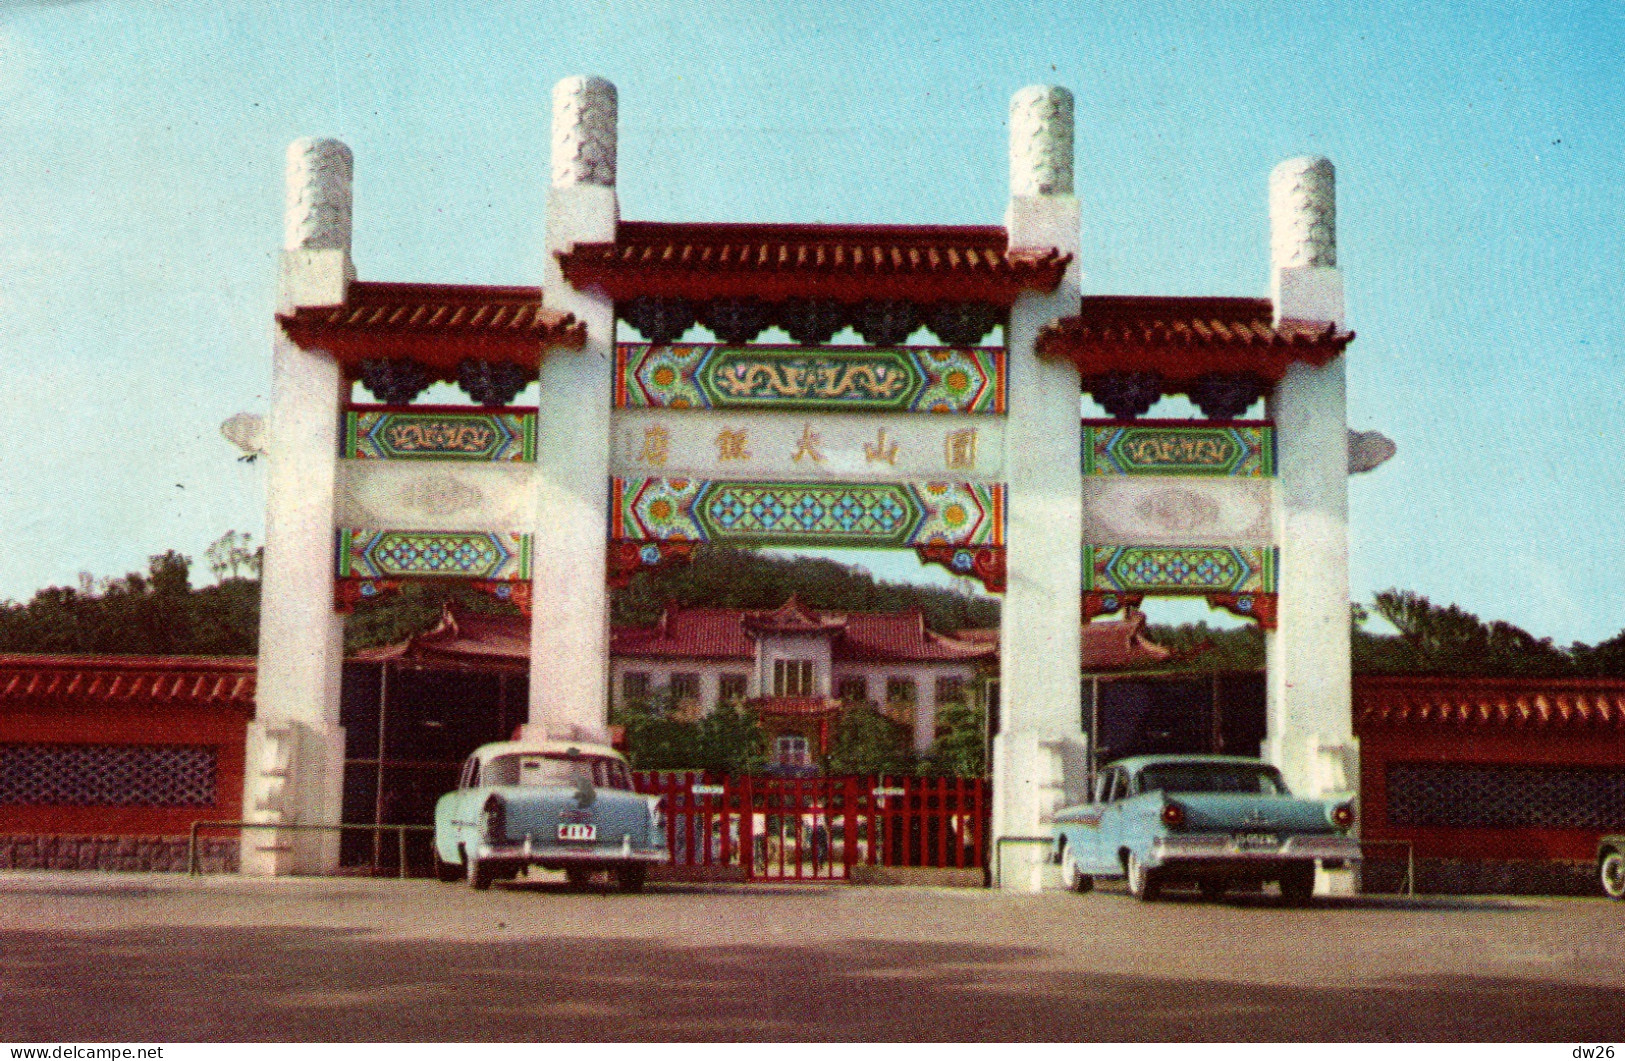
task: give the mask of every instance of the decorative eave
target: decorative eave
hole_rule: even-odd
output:
[[[987,304],[1008,308],[1022,290],[1054,291],[1072,257],[1052,249],[1011,249],[1005,229],[995,226],[942,226],[711,224],[621,222],[614,243],[579,244],[557,255],[565,276],[576,288],[599,287],[617,303],[647,297],[706,302],[722,299],[753,299],[771,303],[799,299],[853,303],[890,300]]]
[[[1611,679],[1395,675],[1356,677],[1354,684],[1354,720],[1357,733],[1377,728],[1436,729],[1452,732],[1517,732],[1535,731],[1569,733],[1600,731],[1625,734],[1625,680]]]
[[[1074,361],[1084,379],[1115,374],[1156,373],[1168,393],[1178,392],[1207,376],[1252,374],[1268,384],[1277,383],[1294,360],[1320,367],[1341,353],[1355,335],[1328,323],[1287,320],[1275,323],[1269,299],[1138,296],[1085,296],[1078,315],[1057,320],[1040,330],[1036,348],[1041,355]]]
[[[349,368],[358,368],[365,360],[414,361],[441,379],[456,379],[459,366],[466,361],[515,364],[534,377],[544,346],[582,347],[586,337],[585,327],[571,314],[545,310],[540,288],[521,287],[355,282],[350,285],[345,303],[335,307],[301,308],[277,318],[290,339],[302,348],[323,350]]]
[[[793,594],[783,605],[771,611],[746,612],[741,616],[740,625],[747,632],[754,635],[832,635],[844,630],[848,622],[844,616],[825,615],[807,608]]]
[[[252,712],[256,686],[256,660],[252,657],[212,657],[2,654],[0,658],[0,704],[40,700],[126,704],[137,708],[169,703],[177,706],[230,705]]]

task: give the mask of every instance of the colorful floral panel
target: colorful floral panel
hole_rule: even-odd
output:
[[[1002,484],[941,483],[823,483],[711,481],[677,478],[618,478],[612,481],[612,537],[632,541],[719,541],[757,545],[897,547],[939,542],[955,545],[1003,545],[1004,505]]]
[[[820,348],[748,346],[623,344],[617,347],[616,408],[772,409],[818,411],[896,411],[962,413],[1003,413],[1005,409],[1005,350],[993,347]]]
[[[1277,549],[1260,547],[1191,547],[1085,546],[1083,550],[1083,591],[1125,594],[1235,594],[1274,593],[1277,588]]]
[[[1264,424],[1221,426],[1084,424],[1083,469],[1084,476],[1159,475],[1267,478],[1275,474],[1274,427]]]
[[[443,460],[493,462],[529,462],[535,460],[536,417],[534,413],[494,412],[423,412],[350,410],[346,412],[342,456],[351,459],[397,460]]]
[[[497,581],[529,580],[531,572],[531,535],[505,532],[456,532],[343,529],[338,534],[338,574],[340,578],[387,579],[406,577],[447,577]]]

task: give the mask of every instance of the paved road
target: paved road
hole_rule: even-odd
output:
[[[889,1040],[1625,1040],[1625,905],[1585,899],[1346,900],[1312,909],[1278,909],[1260,897],[1213,905],[1178,899],[1146,906],[1113,892],[1012,897],[978,890],[781,885],[653,887],[643,895],[571,894],[552,884],[527,884],[480,894],[435,882],[331,879],[284,880],[0,872],[0,1041],[736,1039]]]

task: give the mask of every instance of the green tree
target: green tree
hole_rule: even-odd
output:
[[[1475,615],[1453,604],[1442,608],[1421,594],[1391,588],[1374,595],[1374,609],[1397,629],[1405,652],[1393,654],[1404,670],[1444,673],[1556,675],[1575,672],[1574,659],[1547,639],[1539,639],[1516,626],[1499,620],[1486,624]]]
[[[735,703],[722,703],[698,722],[696,767],[721,775],[740,776],[760,772],[766,764],[767,737],[756,716]]]
[[[669,689],[661,688],[638,700],[617,706],[611,713],[611,722],[625,727],[627,754],[632,768],[642,770],[691,770],[700,768],[700,729],[698,725],[675,718],[676,700]]]
[[[980,777],[986,774],[986,717],[982,711],[959,701],[953,701],[939,708],[938,734],[921,765],[921,773],[939,776]]]
[[[885,774],[893,775],[912,774],[917,766],[906,729],[867,706],[854,706],[843,712],[824,764],[825,773],[866,775]]]

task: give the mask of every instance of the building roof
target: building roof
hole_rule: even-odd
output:
[[[1253,373],[1270,382],[1277,382],[1293,360],[1320,366],[1339,354],[1355,336],[1333,324],[1287,320],[1275,324],[1271,300],[1227,297],[1084,296],[1079,315],[1059,319],[1041,329],[1036,345],[1042,355],[1073,360],[1084,377],[1120,372],[1158,371],[1167,383],[1187,383],[1209,373]]]
[[[1625,731],[1625,679],[1589,679],[1400,675],[1396,676],[1358,676],[1354,683],[1354,719],[1356,730],[1371,727],[1439,727],[1461,730]]]
[[[936,633],[926,628],[922,612],[913,610],[891,613],[850,612],[845,614],[810,610],[793,599],[779,609],[761,611],[700,607],[669,607],[656,624],[640,627],[621,627],[612,631],[611,654],[620,657],[720,659],[753,659],[756,634],[825,633],[832,637],[831,654],[835,661],[900,662],[943,662],[968,661],[992,657],[995,649]]]
[[[1009,248],[1006,230],[995,226],[818,225],[621,222],[614,243],[581,243],[558,255],[565,277],[578,288],[599,286],[616,302],[644,296],[691,299],[748,298],[777,301],[789,298],[828,299],[845,302],[893,299],[990,303],[1008,307],[1023,289],[1055,290],[1071,258],[1051,248]]]
[[[458,364],[466,359],[515,362],[534,374],[542,345],[582,346],[586,328],[571,314],[545,310],[541,288],[365,282],[350,283],[344,304],[334,307],[303,307],[277,317],[291,339],[303,348],[320,348],[347,365],[366,359],[412,359],[441,374],[442,378],[454,378]]]
[[[256,682],[256,659],[252,657],[218,657],[0,654],[0,704],[42,699],[89,701],[107,703],[200,705],[207,704],[231,704],[253,710]]]
[[[435,627],[394,644],[359,650],[352,658],[372,662],[397,662],[416,667],[430,668],[527,671],[529,662],[531,618],[523,615],[491,615],[468,612],[448,604]]]
[[[1082,624],[1080,647],[1081,669],[1088,673],[1146,668],[1167,662],[1175,657],[1174,651],[1153,641],[1146,634],[1146,615],[1138,610],[1129,609],[1122,620],[1097,619]],[[1000,631],[994,628],[957,630],[954,636],[959,640],[988,645],[996,653],[998,648]]]

